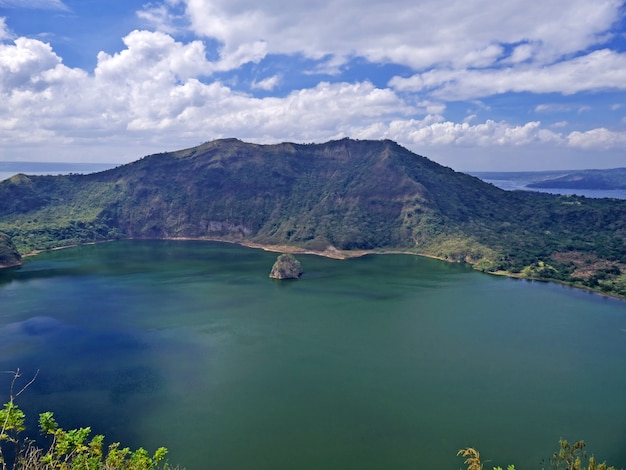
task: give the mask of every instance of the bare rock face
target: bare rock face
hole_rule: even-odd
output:
[[[303,272],[300,262],[291,254],[280,254],[278,257],[271,270],[269,277],[273,279],[296,279],[300,277]]]

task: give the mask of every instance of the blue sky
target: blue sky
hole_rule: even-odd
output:
[[[124,163],[152,153],[189,147],[217,138],[234,137],[256,143],[319,142],[346,137],[361,139],[393,139],[415,152],[460,171],[609,168],[626,166],[626,2],[613,0],[544,0],[540,2],[480,0],[393,0],[366,2],[358,0],[150,0],[0,0],[0,161],[90,161]]]

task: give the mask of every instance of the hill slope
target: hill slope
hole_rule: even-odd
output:
[[[312,250],[405,250],[471,263],[480,269],[580,283],[615,293],[626,293],[626,282],[620,272],[626,268],[626,207],[623,202],[503,191],[474,177],[445,168],[390,141],[357,141],[346,139],[321,144],[301,145],[296,144],[258,145],[227,139],[210,142],[188,150],[153,155],[114,169],[89,175],[47,176],[18,175],[0,184],[0,229],[10,235],[22,252],[55,246],[118,238],[158,238],[191,237],[296,247]]]
[[[5,234],[0,232],[0,268],[19,266],[22,262],[21,256],[17,250],[11,239]]]

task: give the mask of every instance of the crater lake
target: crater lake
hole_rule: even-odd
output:
[[[71,248],[29,256],[22,267],[0,271],[0,371],[22,371],[22,385],[39,371],[34,382],[17,400],[27,415],[30,434],[37,436],[37,413],[50,410],[63,428],[85,426],[131,448],[168,446],[170,462],[193,469],[464,469],[458,450],[471,445],[479,450],[487,468],[512,464],[521,469],[544,469],[560,438],[586,441],[589,452],[617,467],[626,467],[626,302],[555,284],[534,282],[483,274],[465,266],[409,255],[370,255],[345,261],[297,254],[305,273],[300,280],[274,281],[267,276],[278,254],[214,241],[117,241]],[[7,402],[12,375],[1,374],[0,398]]]

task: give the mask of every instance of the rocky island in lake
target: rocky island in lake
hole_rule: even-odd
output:
[[[296,279],[300,277],[303,272],[300,262],[291,254],[280,254],[278,257],[271,270],[269,277],[273,279]]]

